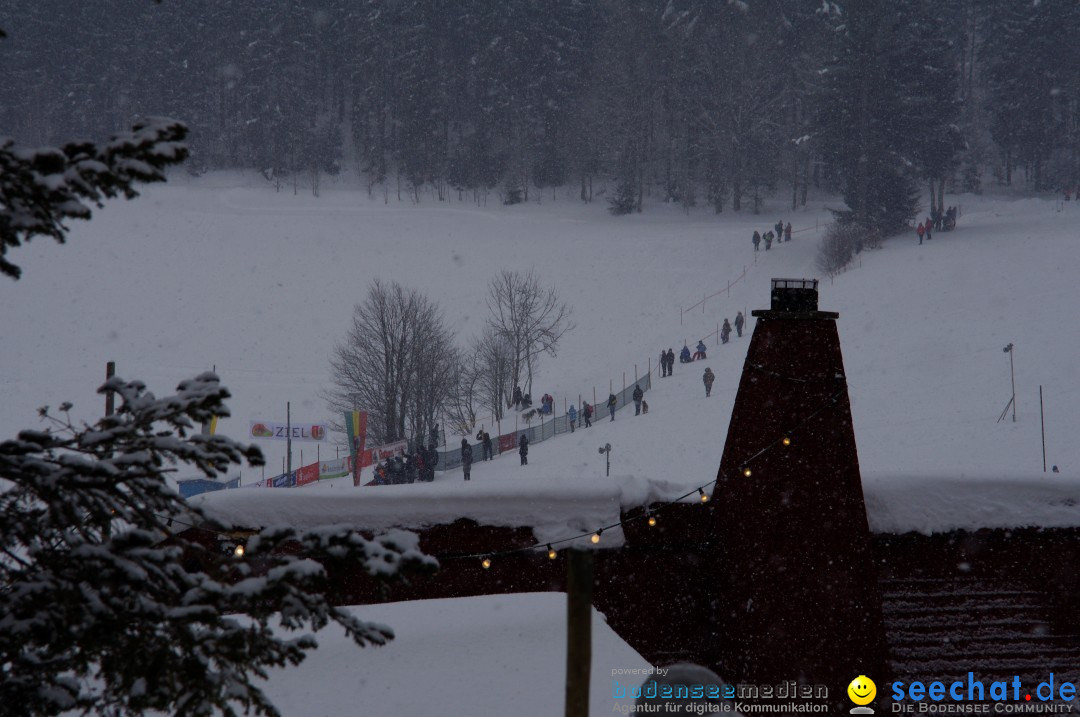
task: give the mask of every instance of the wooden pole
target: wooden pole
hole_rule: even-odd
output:
[[[1044,414],[1042,385],[1039,386],[1040,404],[1040,417],[1042,441],[1043,473],[1046,473],[1046,459],[1045,436],[1045,429]]]
[[[105,416],[112,416],[114,412],[114,393],[111,391],[106,392]],[[115,361],[108,361],[106,368],[106,379],[107,381],[115,375]]]
[[[589,717],[589,692],[591,673],[591,610],[593,579],[593,552],[588,550],[569,549],[567,553],[567,657],[565,717]]]

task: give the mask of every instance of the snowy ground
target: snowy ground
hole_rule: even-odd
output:
[[[385,647],[360,649],[334,625],[316,634],[320,646],[300,666],[273,670],[264,689],[284,716],[331,717],[361,714],[401,717],[428,717],[441,714],[510,715],[517,717],[547,717],[562,714],[565,696],[566,634],[566,596],[562,593],[535,593],[405,602],[352,608],[362,619],[390,624],[397,636]],[[599,613],[593,612],[590,714],[609,715],[618,704],[633,704],[631,699],[612,699],[612,679],[618,679],[621,685],[641,685],[647,677],[612,676],[615,670],[648,670],[651,665],[612,631]]]
[[[534,393],[551,392],[561,413],[564,399],[599,396],[644,372],[662,349],[692,343],[741,309],[767,308],[770,277],[813,277],[818,232],[812,229],[755,257],[748,236],[782,218],[802,230],[827,220],[826,201],[793,213],[776,200],[758,217],[652,205],[645,214],[612,218],[601,201],[587,207],[566,197],[518,206],[381,202],[353,189],[326,189],[321,198],[280,192],[249,176],[222,174],[195,180],[179,175],[168,185],[148,188],[140,200],[112,203],[89,223],[75,222],[67,246],[40,239],[11,257],[26,270],[21,282],[0,281],[0,354],[1,436],[36,425],[36,407],[72,400],[78,417],[89,420],[101,413],[103,398],[93,395],[111,358],[124,378],[141,378],[163,395],[180,380],[214,365],[233,394],[233,418],[221,421],[219,431],[243,437],[250,420],[284,420],[286,400],[299,423],[330,419],[318,393],[328,382],[328,351],[347,329],[352,308],[376,277],[424,289],[439,303],[463,342],[483,326],[486,280],[499,269],[534,269],[574,305],[577,328],[567,336],[557,358],[544,359]],[[821,288],[821,309],[838,311],[856,431],[872,522],[923,530],[931,513],[970,521],[1016,505],[1035,506],[1003,521],[1080,524],[1076,501],[1080,445],[1071,438],[1080,420],[1079,334],[1072,313],[1080,294],[1069,268],[1080,265],[1080,246],[1074,228],[1080,206],[1048,200],[950,197],[963,208],[959,228],[919,247],[914,238],[891,241]],[[615,421],[532,447],[529,467],[518,467],[516,455],[476,465],[470,487],[454,471],[412,491],[464,491],[497,481],[503,493],[565,480],[602,487],[665,483],[674,490],[708,483],[716,473],[748,337],[712,350],[705,364],[676,365],[674,378],[654,380],[649,415],[635,418],[624,410]],[[1001,347],[1016,344],[1018,422],[995,423],[1010,394],[1009,362]],[[1038,385],[1045,385],[1048,461],[1061,467],[1043,492]],[[680,311],[739,276],[747,266],[747,279],[680,319]],[[938,488],[975,512],[936,511],[940,496],[924,487]],[[718,375],[712,398],[706,400],[699,376],[706,364]],[[272,473],[278,471],[285,446],[263,441]],[[314,444],[296,444],[293,464],[313,462]],[[613,445],[611,482],[596,448],[607,441]],[[990,505],[976,506],[988,480],[1002,486]],[[340,482],[292,491],[345,490]],[[323,443],[321,456],[334,455],[334,444]]]

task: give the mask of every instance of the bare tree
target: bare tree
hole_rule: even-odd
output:
[[[455,379],[459,371],[460,357],[452,342],[452,336],[434,306],[430,305],[429,310],[421,313],[408,359],[408,388],[404,394],[405,412],[409,432],[415,444],[427,444],[430,431],[438,424],[440,414],[451,404],[456,390]]]
[[[335,346],[331,356],[332,388],[323,396],[334,413],[360,409],[368,412],[368,433],[372,440],[380,443],[408,437],[423,439],[434,422],[439,408],[451,395],[453,371],[449,369],[457,360],[457,354],[437,306],[419,291],[406,289],[395,282],[389,286],[377,280],[371,287],[364,302],[355,306],[352,326],[344,341]]]
[[[525,392],[531,392],[533,375],[538,357],[542,354],[556,355],[559,339],[575,325],[570,319],[572,311],[568,305],[559,301],[554,287],[543,287],[531,269],[527,274],[504,270],[489,283],[488,307],[490,312],[489,324],[495,334],[505,342],[510,358],[511,386],[520,386],[523,368],[527,378]]]
[[[468,435],[476,424],[479,407],[480,389],[479,383],[483,372],[480,362],[480,355],[472,349],[464,354],[458,364],[453,380],[454,391],[450,403],[449,418],[452,430]]]
[[[488,411],[496,422],[501,421],[514,385],[513,364],[513,353],[510,343],[490,325],[485,328],[482,335],[474,340],[471,349],[472,360],[476,371],[474,389],[477,393],[476,400],[478,406]]]

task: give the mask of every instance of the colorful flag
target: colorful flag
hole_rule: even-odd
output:
[[[366,439],[367,412],[362,411],[345,412],[346,426],[346,432],[349,439],[350,452],[353,459],[353,474],[354,486],[360,486],[361,457],[364,451],[364,446]]]

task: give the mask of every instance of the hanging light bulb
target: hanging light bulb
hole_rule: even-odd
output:
[[[235,557],[239,558],[244,556],[245,552],[245,548],[241,543],[235,546],[233,552]]]
[[[489,569],[492,563],[490,559],[486,557],[482,560],[481,564],[484,569]]]
[[[657,524],[657,520],[655,516],[650,515],[648,518],[648,526],[653,527]]]
[[[702,488],[699,487],[698,490],[700,500],[703,504],[709,501],[709,496],[704,492]]]
[[[753,474],[752,473],[751,469],[748,467],[744,467],[743,470],[743,474],[745,477],[749,477]]]
[[[782,440],[782,444],[785,446],[790,446],[792,441],[791,440],[790,436],[785,435]]]
[[[557,557],[557,553],[549,543],[547,546],[547,557],[552,560],[555,560]]]
[[[603,530],[604,529],[598,529],[596,533],[591,536],[591,540],[594,544],[599,543]]]

